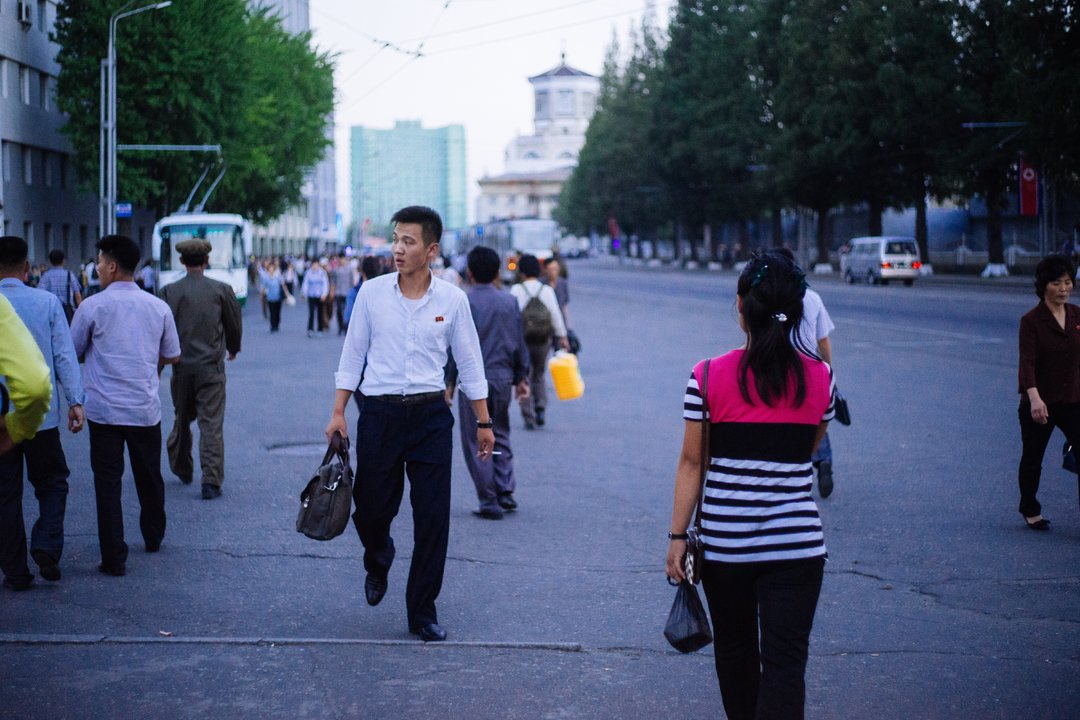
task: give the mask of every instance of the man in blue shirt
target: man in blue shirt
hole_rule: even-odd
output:
[[[477,246],[468,253],[468,270],[474,285],[467,293],[472,314],[479,338],[488,387],[487,404],[494,427],[495,447],[498,453],[488,462],[479,461],[476,434],[473,429],[477,420],[470,401],[464,392],[460,394],[459,413],[463,454],[478,496],[479,509],[473,513],[480,518],[494,520],[502,519],[504,511],[515,511],[518,506],[513,494],[516,487],[510,438],[509,410],[514,393],[519,401],[529,397],[529,351],[523,335],[520,312],[514,297],[494,286],[501,264],[498,254],[492,248]],[[448,397],[452,399],[456,382],[456,365],[452,361],[449,370]]]
[[[60,416],[58,392],[53,392],[49,409],[36,436],[17,445],[13,451],[0,456],[0,561],[5,577],[5,584],[14,589],[26,589],[33,578],[28,569],[26,533],[22,513],[22,469],[25,460],[27,478],[34,487],[39,506],[39,517],[32,527],[30,554],[38,566],[42,578],[56,582],[62,575],[59,567],[64,541],[64,526],[69,472],[59,434]],[[24,283],[29,270],[27,243],[19,236],[0,237],[0,291],[8,300],[35,340],[48,366],[50,375],[62,386],[68,409],[68,429],[74,433],[81,431],[84,423],[83,406],[85,399],[78,362],[64,311],[58,298],[49,291],[31,288]]]

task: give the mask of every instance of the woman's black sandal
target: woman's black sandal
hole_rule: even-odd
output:
[[[1034,522],[1029,522],[1025,517],[1025,523],[1028,529],[1039,531],[1048,531],[1050,526],[1050,522],[1047,518],[1042,518]]]

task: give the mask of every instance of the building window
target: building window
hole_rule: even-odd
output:
[[[31,185],[33,177],[32,170],[33,153],[32,148],[23,146],[23,177],[25,185]]]
[[[61,154],[59,158],[59,176],[60,186],[63,190],[67,188],[68,158],[67,154]]]
[[[48,223],[44,223],[44,241],[46,250],[53,248],[53,243],[52,224]]]
[[[20,88],[20,96],[23,103],[29,105],[30,103],[30,68],[24,66],[19,68]]]
[[[47,151],[42,151],[43,180],[46,187],[52,187],[53,183],[53,178],[51,158],[51,154]]]
[[[34,254],[33,224],[30,220],[23,223],[23,238],[26,242],[30,250],[31,258]]]
[[[3,180],[6,182],[10,182],[11,178],[11,143],[3,142],[0,146],[0,154],[2,154],[3,176]]]
[[[547,91],[537,91],[535,94],[535,115],[539,117],[547,116],[549,113],[549,95]]]
[[[39,89],[40,95],[39,97],[40,107],[45,110],[50,110],[49,87],[49,76],[42,72],[39,76]]]
[[[571,90],[559,90],[557,97],[556,113],[560,115],[571,115],[575,114],[575,93]]]
[[[5,58],[0,58],[0,96],[6,99],[9,95],[9,82],[8,78],[9,74],[9,61]]]
[[[47,4],[45,0],[38,0],[37,6],[38,24],[39,29],[42,33],[47,31]]]

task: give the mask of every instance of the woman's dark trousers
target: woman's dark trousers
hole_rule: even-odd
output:
[[[773,720],[801,719],[804,715],[805,693],[805,674],[811,629],[823,578],[824,558],[755,563],[725,563],[706,561],[701,579],[713,624],[715,666],[727,720],[751,720],[758,718]]]
[[[1018,473],[1020,497],[1019,511],[1026,517],[1034,517],[1041,514],[1041,506],[1037,499],[1041,476],[1041,468],[1045,451],[1055,427],[1060,428],[1074,448],[1080,447],[1080,403],[1065,403],[1048,405],[1049,419],[1045,425],[1038,424],[1031,417],[1031,403],[1025,399],[1019,404],[1018,415],[1021,432],[1022,452]],[[1080,477],[1078,477],[1078,491],[1080,491]]]
[[[281,313],[282,303],[281,299],[276,301],[268,301],[267,303],[269,312],[270,328],[271,332],[277,332],[279,328]]]

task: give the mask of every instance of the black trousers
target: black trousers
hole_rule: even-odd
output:
[[[1066,403],[1048,405],[1049,418],[1047,424],[1041,425],[1032,420],[1030,403],[1026,398],[1021,401],[1018,410],[1018,417],[1021,431],[1022,453],[1018,471],[1018,480],[1020,495],[1019,511],[1026,517],[1033,517],[1041,514],[1041,505],[1036,498],[1041,477],[1041,468],[1045,451],[1055,427],[1060,428],[1074,448],[1080,449],[1080,404]],[[1080,489],[1080,476],[1078,476],[1078,489]]]
[[[5,577],[17,581],[30,577],[27,561],[27,543],[23,512],[23,469],[25,461],[27,479],[34,488],[39,507],[39,516],[32,527],[30,549],[43,551],[58,562],[61,558],[64,542],[64,526],[69,474],[58,428],[40,431],[31,439],[16,445],[14,449],[0,456],[0,567]]]
[[[732,563],[704,562],[702,581],[713,625],[715,666],[727,720],[753,720],[757,718],[783,720],[804,718],[805,674],[811,629],[823,578],[824,557],[804,560],[755,563]]]
[[[308,319],[307,330],[310,332],[317,330],[322,330],[321,307],[321,299],[318,297],[307,297],[308,307]]]
[[[367,397],[357,424],[356,442],[357,462],[354,489],[355,511],[353,516],[354,524],[365,550],[364,565],[368,573],[386,576],[395,557],[395,545],[390,533],[391,524],[398,512],[403,495],[405,474],[409,478],[414,530],[414,545],[406,592],[406,606],[409,630],[438,621],[435,604],[442,585],[448,541],[450,508],[453,414],[443,400],[417,405],[394,404]]]
[[[147,548],[157,548],[165,535],[164,485],[161,470],[161,423],[153,426],[131,426],[102,424],[88,421],[90,440],[90,458],[94,479],[99,541],[102,563],[107,566],[114,566],[127,561],[128,547],[124,540],[123,513],[121,497],[125,444],[130,458],[135,487],[140,504],[140,528]]]
[[[281,314],[282,300],[272,301],[267,300],[267,305],[269,313],[270,328],[271,332],[277,332],[279,329]]]
[[[347,329],[347,324],[344,316],[344,312],[347,299],[347,296],[339,296],[335,295],[334,300],[334,310],[337,318],[338,330],[339,334],[344,334]]]

